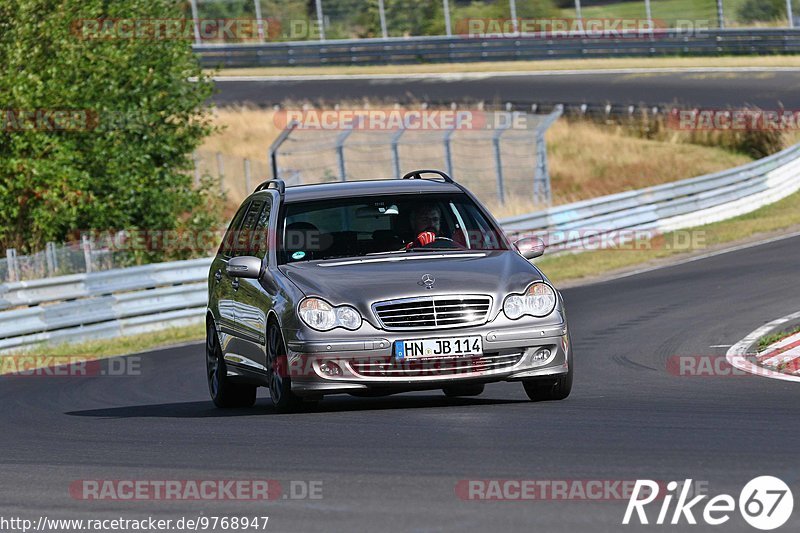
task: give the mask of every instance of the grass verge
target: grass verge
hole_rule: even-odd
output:
[[[571,282],[633,267],[645,266],[665,258],[678,258],[704,252],[723,245],[794,227],[800,226],[800,209],[796,208],[800,200],[800,191],[776,203],[765,206],[751,213],[720,222],[664,234],[648,242],[642,249],[632,250],[607,249],[549,257],[545,256],[535,262],[553,282],[560,283]],[[693,244],[690,246],[683,245],[688,242]]]
[[[773,333],[760,338],[758,342],[758,349],[760,353],[769,347],[769,346],[795,334],[800,333],[800,326],[796,326],[796,327],[786,330]]]
[[[559,70],[576,70],[652,68],[755,67],[763,68],[782,67],[800,67],[800,56],[751,56],[691,57],[628,58],[600,59],[482,62],[464,63],[397,65],[345,66],[232,68],[219,71],[208,71],[211,75],[238,76],[279,76],[360,75],[427,74],[489,72],[529,72]]]
[[[34,346],[21,351],[15,355],[23,356],[63,358],[73,358],[91,360],[130,354],[145,351],[155,350],[162,347],[203,340],[205,335],[205,327],[202,323],[197,325],[164,329],[143,334],[107,339],[99,339],[76,343],[44,344]]]
[[[715,2],[692,0],[659,0],[652,3],[652,16],[656,21],[673,22],[677,20],[691,21],[707,21],[707,27],[713,27],[718,23]],[[646,14],[644,2],[627,1],[611,2],[591,2],[599,5],[584,5],[581,10],[582,16],[586,18],[625,19],[631,20],[644,19]],[[744,0],[725,0],[724,10],[727,27],[736,25],[736,18]],[[573,6],[562,8],[561,13],[562,17],[575,17],[575,12]],[[771,24],[777,25],[779,21],[775,21]],[[761,23],[762,27],[768,23]]]

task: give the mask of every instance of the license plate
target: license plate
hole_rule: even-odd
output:
[[[482,338],[479,336],[472,336],[468,337],[415,340],[395,341],[395,359],[407,359],[437,357],[442,357],[479,356],[483,354],[482,347]]]

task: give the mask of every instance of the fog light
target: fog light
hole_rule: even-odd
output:
[[[343,372],[339,365],[332,361],[323,361],[319,366],[320,372],[329,377],[334,377],[341,376]]]
[[[531,362],[535,365],[543,365],[549,362],[553,359],[555,355],[555,351],[550,347],[533,347],[526,350],[527,354],[531,355]]]

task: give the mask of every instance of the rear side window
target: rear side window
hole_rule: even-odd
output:
[[[224,237],[219,250],[219,254],[228,257],[234,256],[233,255],[237,238],[238,231],[245,214],[250,207],[250,203],[246,203],[241,207],[232,220]]]
[[[268,234],[269,218],[271,210],[271,198],[255,198],[244,206],[240,210],[235,216],[223,240],[220,253],[227,257],[232,257],[250,255],[263,258],[268,248]]]
[[[258,217],[254,228],[251,233],[250,241],[251,255],[263,259],[268,250],[269,242],[269,223],[272,203],[271,198],[266,198],[262,209]]]
[[[258,256],[261,250],[266,251],[266,244],[267,232],[256,230],[262,221],[261,215],[268,203],[266,198],[258,198],[251,201],[250,205],[246,211],[241,226],[237,232],[233,256]]]

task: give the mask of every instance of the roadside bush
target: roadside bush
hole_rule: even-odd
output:
[[[703,146],[718,147],[757,159],[779,152],[795,141],[779,130],[760,130],[756,129],[746,130],[679,130],[669,126],[667,117],[663,113],[655,114],[643,109],[631,116],[599,117],[591,117],[587,119],[610,126],[620,128],[628,135],[639,138],[652,140],[694,144]],[[571,120],[584,120],[574,116]]]
[[[204,104],[212,92],[212,83],[200,69],[188,39],[123,38],[111,32],[103,38],[88,38],[99,34],[81,31],[83,19],[176,19],[182,17],[182,6],[170,0],[4,0],[0,5],[0,109],[5,110],[4,126],[0,131],[0,248],[15,247],[22,253],[42,249],[47,241],[61,241],[79,231],[102,231],[126,229],[167,230],[212,222],[217,214],[209,206],[209,190],[193,187],[191,153],[212,129]],[[67,129],[31,115],[36,110],[50,113],[64,111],[77,118]],[[160,260],[165,253],[156,250],[140,260]]]

